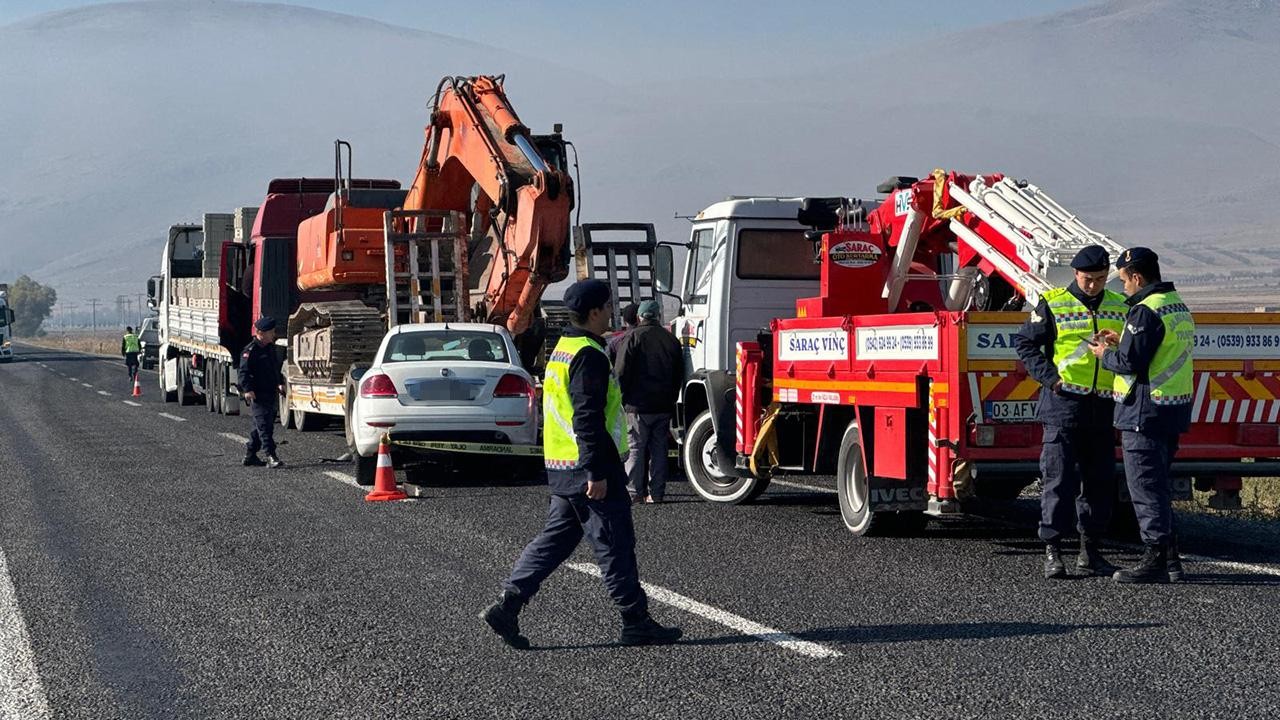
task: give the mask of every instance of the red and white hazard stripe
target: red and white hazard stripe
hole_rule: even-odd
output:
[[[930,492],[934,492],[937,485],[941,460],[938,439],[938,419],[935,401],[932,389],[932,382],[928,390],[928,429],[927,433],[928,441],[928,480]]]
[[[1209,423],[1276,423],[1280,416],[1280,377],[1272,373],[1254,375],[1248,382],[1265,389],[1271,397],[1257,398],[1241,385],[1242,376],[1238,373],[1219,372],[1215,373],[1200,373],[1197,378],[1192,417],[1192,422]]]
[[[736,436],[736,447],[738,452],[743,453],[749,451],[745,447],[745,423],[744,374],[743,369],[745,354],[743,343],[737,343],[736,348],[735,424]]]

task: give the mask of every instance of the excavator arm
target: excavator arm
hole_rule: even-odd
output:
[[[477,308],[476,316],[505,325],[514,336],[529,329],[537,304],[547,285],[567,277],[573,184],[562,168],[550,165],[538,148],[538,142],[511,107],[503,89],[502,76],[444,77],[437,89],[420,164],[403,206],[405,210],[455,211],[463,214],[470,229],[469,256],[472,302]]]

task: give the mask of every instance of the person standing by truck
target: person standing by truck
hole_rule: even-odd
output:
[[[271,317],[262,317],[254,323],[254,340],[242,350],[238,372],[238,384],[242,397],[250,406],[253,427],[242,465],[248,466],[267,466],[271,468],[281,468],[285,464],[278,458],[273,434],[279,405],[279,397],[284,391],[284,379],[281,371],[282,360],[275,351],[276,323]],[[258,456],[259,450],[265,450],[268,458],[265,463]]]
[[[634,502],[659,503],[663,502],[667,477],[670,424],[684,379],[683,353],[679,341],[661,325],[661,304],[655,300],[646,300],[638,308],[639,325],[627,335],[618,350],[615,371],[621,388],[624,408],[628,416],[630,454],[627,460],[628,488]]]
[[[1128,309],[1121,294],[1105,288],[1111,259],[1103,246],[1093,245],[1081,249],[1072,260],[1075,279],[1071,285],[1045,292],[1013,340],[1020,360],[1031,376],[1042,385],[1036,413],[1044,432],[1040,462],[1042,483],[1040,538],[1045,544],[1044,577],[1057,580],[1069,576],[1061,556],[1061,541],[1075,526],[1080,536],[1080,552],[1075,563],[1078,570],[1091,575],[1111,576],[1117,570],[1101,555],[1100,542],[1109,524],[1116,494],[1115,471],[1115,433],[1111,426],[1114,405],[1111,398],[1112,375],[1090,351],[1090,344],[1099,332],[1121,330]]]
[[[554,570],[567,560],[585,535],[593,548],[607,591],[622,614],[621,645],[666,644],[680,639],[681,629],[661,626],[649,615],[647,596],[639,580],[635,549],[635,534],[622,459],[627,454],[626,425],[621,393],[607,357],[602,335],[610,325],[611,290],[606,283],[590,278],[576,283],[565,292],[564,301],[572,323],[564,331],[547,363],[543,404],[544,410],[543,449],[551,493],[547,523],[541,533],[525,547],[505,583],[500,599],[482,612],[480,618],[511,647],[527,650],[530,641],[519,632],[518,615]]]
[[[1092,350],[1104,368],[1114,373],[1113,385],[1115,400],[1114,425],[1120,432],[1127,481],[1145,551],[1134,568],[1116,571],[1114,580],[1124,583],[1161,583],[1182,577],[1182,569],[1174,539],[1171,470],[1181,434],[1189,430],[1194,397],[1193,352],[1195,324],[1190,312],[1171,282],[1162,281],[1157,254],[1146,247],[1135,247],[1124,251],[1116,262],[1128,299],[1129,309],[1122,332],[1102,332]]]
[[[132,383],[136,377],[138,372],[139,362],[138,358],[142,348],[138,337],[131,326],[126,326],[126,332],[122,338],[121,353],[124,358],[129,378]]]

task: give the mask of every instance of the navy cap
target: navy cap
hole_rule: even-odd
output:
[[[276,329],[276,322],[272,317],[264,316],[255,322],[254,327],[259,331],[264,332]]]
[[[574,283],[564,292],[564,302],[567,309],[582,316],[594,309],[602,307],[610,302],[612,294],[609,285],[599,279],[585,279]]]
[[[661,317],[662,309],[661,303],[656,300],[649,300],[642,302],[639,306],[638,313],[639,317],[647,319],[657,319]]]
[[[1115,264],[1117,269],[1123,269],[1128,267],[1133,264],[1141,262],[1158,262],[1158,255],[1153,251],[1145,247],[1135,247],[1126,250],[1120,254]]]
[[[1075,256],[1071,263],[1073,269],[1085,272],[1094,272],[1107,270],[1110,264],[1110,258],[1106,249],[1099,245],[1090,245],[1081,249]]]

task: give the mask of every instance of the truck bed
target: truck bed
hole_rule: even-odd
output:
[[[216,278],[182,278],[172,280],[167,333],[169,343],[183,349],[228,361],[232,360],[231,353],[221,345],[219,330],[220,307],[219,302],[220,280]]]

